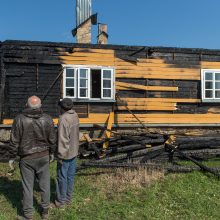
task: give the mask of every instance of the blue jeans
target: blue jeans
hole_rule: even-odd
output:
[[[57,201],[63,204],[70,202],[72,197],[73,191],[74,182],[74,178],[76,170],[76,158],[72,158],[74,159],[66,160],[62,160],[62,162],[57,161],[57,183],[56,187],[57,197]]]

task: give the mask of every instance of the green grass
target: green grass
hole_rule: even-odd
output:
[[[130,220],[137,219],[137,220],[148,219],[220,219],[220,181],[212,175],[205,174],[200,172],[195,172],[188,174],[173,174],[168,175],[163,178],[146,185],[138,186],[119,181],[113,185],[111,181],[115,174],[108,170],[106,175],[100,170],[92,169],[81,171],[76,177],[74,199],[71,205],[63,211],[55,209],[51,210],[50,215],[50,219],[56,220],[69,219],[79,220],[84,219],[99,220],[126,219]],[[17,215],[21,210],[21,196],[22,190],[20,180],[19,169],[11,178],[6,175],[8,169],[7,164],[0,164],[0,219],[4,219],[8,220],[15,219]],[[51,174],[52,200],[55,196],[55,178],[56,174],[55,163],[51,164]],[[39,193],[36,189],[35,196],[35,219],[41,219],[38,212],[40,200]],[[219,161],[209,162],[208,165],[220,165]],[[124,187],[120,188],[121,187],[124,183]]]

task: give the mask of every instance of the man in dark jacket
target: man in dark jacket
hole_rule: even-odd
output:
[[[33,96],[28,99],[26,107],[27,107],[22,113],[15,118],[12,128],[11,132],[10,143],[10,155],[13,155],[10,161],[10,165],[18,154],[20,157],[20,162],[19,164],[22,181],[23,193],[23,219],[33,219],[33,191],[35,177],[39,182],[39,186],[41,193],[42,218],[47,220],[48,216],[48,211],[50,203],[50,179],[49,166],[50,154],[52,155],[55,149],[56,145],[56,135],[52,118],[48,115],[44,114],[41,109],[41,101],[37,96]]]
[[[67,204],[71,202],[73,190],[74,178],[75,173],[76,169],[76,159],[78,154],[79,144],[79,119],[77,113],[73,109],[73,104],[72,100],[68,98],[64,98],[60,103],[61,109],[61,116],[59,117],[58,128],[58,143],[57,156],[58,160],[57,167],[57,198],[55,202],[55,205],[60,208],[64,207]]]

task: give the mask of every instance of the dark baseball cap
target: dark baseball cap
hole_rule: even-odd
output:
[[[64,98],[63,100],[59,101],[58,105],[59,103],[59,107],[60,105],[63,109],[68,110],[72,109],[73,105],[73,103],[71,99],[69,98]]]

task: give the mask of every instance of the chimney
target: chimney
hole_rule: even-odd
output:
[[[108,39],[107,28],[107,24],[105,24],[99,23],[98,26],[98,30],[97,43],[100,44],[108,44]]]
[[[72,30],[72,33],[74,37],[76,36],[77,43],[86,43],[90,44],[92,40],[91,31],[92,33],[92,25],[96,25],[97,23],[97,14],[92,15],[92,6],[91,0],[76,0],[76,28]]]
[[[91,33],[92,25],[91,18],[89,19],[80,26],[77,28],[77,32],[76,37],[77,43],[86,43],[90,44],[91,42]]]

